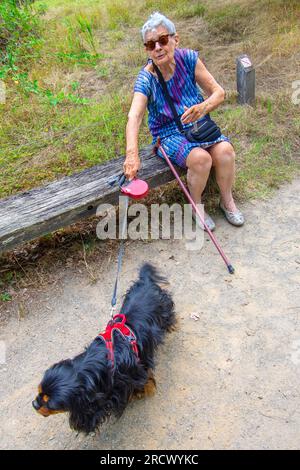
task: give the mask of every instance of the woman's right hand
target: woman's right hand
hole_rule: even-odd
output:
[[[139,130],[147,105],[148,98],[144,95],[140,93],[135,92],[133,98],[130,110],[128,116],[128,121],[126,127],[126,157],[125,161],[123,165],[123,170],[125,175],[127,179],[132,180],[136,175],[140,167],[140,161],[138,147],[138,138]]]
[[[133,179],[136,175],[140,167],[140,161],[139,157],[127,156],[123,165],[123,170],[126,177],[129,181]]]

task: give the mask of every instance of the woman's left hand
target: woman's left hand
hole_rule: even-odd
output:
[[[204,117],[206,113],[207,115],[206,106],[203,101],[203,103],[198,104],[191,106],[193,107],[187,108],[188,107],[184,106],[185,113],[181,116],[181,121],[183,124],[187,124],[198,120],[203,117]]]

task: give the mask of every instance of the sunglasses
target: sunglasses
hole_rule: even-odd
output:
[[[174,34],[164,34],[159,37],[157,41],[151,40],[147,41],[144,45],[146,49],[146,50],[153,51],[155,48],[157,42],[160,46],[165,46],[168,44],[169,40],[169,36],[174,36]]]

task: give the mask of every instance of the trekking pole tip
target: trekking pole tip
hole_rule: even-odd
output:
[[[232,265],[228,265],[227,268],[228,266],[228,270],[230,274],[234,274],[235,271]]]

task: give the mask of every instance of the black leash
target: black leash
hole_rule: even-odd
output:
[[[129,196],[124,196],[125,200],[125,210],[124,217],[122,225],[121,239],[120,244],[118,256],[118,260],[116,277],[115,282],[113,294],[111,302],[111,317],[113,318],[116,309],[117,295],[117,290],[120,270],[121,270],[122,261],[125,249],[124,237],[127,219],[127,215],[129,200]],[[118,183],[120,189],[124,183],[126,178],[123,172],[121,174],[109,181],[108,183],[111,187],[116,183]]]

